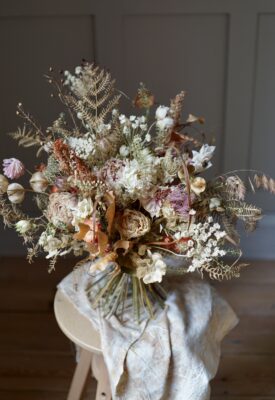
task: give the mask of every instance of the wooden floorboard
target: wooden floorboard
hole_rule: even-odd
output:
[[[69,341],[60,331],[55,321],[52,308],[56,285],[71,269],[73,262],[69,260],[64,261],[58,265],[56,271],[49,275],[47,271],[47,264],[44,259],[30,266],[25,260],[0,258],[0,399],[7,400],[65,400],[75,366],[74,348]],[[240,318],[239,325],[223,340],[221,363],[216,377],[212,383],[212,393],[211,400],[275,400],[275,262],[257,262],[245,270],[239,280],[219,283],[213,283],[215,287],[230,303]],[[85,399],[92,399],[96,383],[91,379],[89,386],[89,392]]]

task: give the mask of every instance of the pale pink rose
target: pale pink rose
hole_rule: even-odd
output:
[[[3,171],[5,176],[11,179],[16,179],[22,176],[25,172],[25,168],[23,163],[19,160],[15,158],[11,158],[9,159],[4,159],[3,162]]]

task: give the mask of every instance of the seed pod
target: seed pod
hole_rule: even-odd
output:
[[[11,202],[15,204],[18,204],[23,202],[25,195],[25,191],[23,186],[17,183],[13,183],[9,185],[7,189],[7,194],[10,201]]]
[[[8,180],[4,175],[0,174],[0,194],[3,194],[7,192],[7,187],[8,189],[9,184]]]
[[[41,172],[35,172],[32,176],[30,180],[30,184],[32,188],[35,192],[40,193],[45,192],[48,186],[48,182],[43,173]]]

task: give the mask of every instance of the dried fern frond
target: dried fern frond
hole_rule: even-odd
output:
[[[120,94],[115,94],[115,81],[111,79],[111,74],[95,65],[86,63],[82,68],[81,73],[75,78],[73,83],[70,85],[71,93],[66,95],[62,96],[66,104],[77,113],[79,118],[83,120],[84,123],[94,129],[96,129],[100,124],[104,123],[106,117],[115,107],[118,103],[121,96]]]
[[[25,215],[15,204],[9,203],[6,202],[6,198],[2,195],[0,195],[0,215],[3,219],[4,224],[5,226],[12,227],[14,223],[15,223],[21,219],[28,219]]]
[[[211,279],[220,281],[225,279],[229,280],[233,278],[239,278],[241,269],[247,266],[248,266],[248,264],[242,263],[233,263],[232,265],[224,264],[220,262],[216,261],[215,263],[211,264],[207,264],[203,266],[200,270],[201,273],[207,272],[210,278]]]
[[[254,176],[254,180],[255,184],[258,189],[261,188],[265,190],[271,192],[269,193],[275,194],[275,180],[263,174],[264,175],[259,175],[255,174]]]
[[[26,130],[26,126],[24,126],[21,130],[20,126],[17,130],[18,131],[8,133],[8,135],[12,137],[13,139],[17,140],[19,145],[25,147],[38,146],[42,146],[44,143],[41,139],[39,134],[37,132],[29,131]]]
[[[225,202],[226,206],[226,210],[233,214],[234,215],[238,218],[244,221],[251,220],[255,221],[260,219],[262,217],[262,213],[261,209],[253,205],[247,204],[247,203],[236,200],[233,200]]]

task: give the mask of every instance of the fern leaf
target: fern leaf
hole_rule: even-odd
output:
[[[35,132],[31,131],[26,131],[26,127],[25,126],[21,129],[20,127],[16,132],[12,132],[8,134],[14,139],[17,140],[19,145],[25,147],[39,146],[43,145],[43,141],[41,139],[39,134]]]

